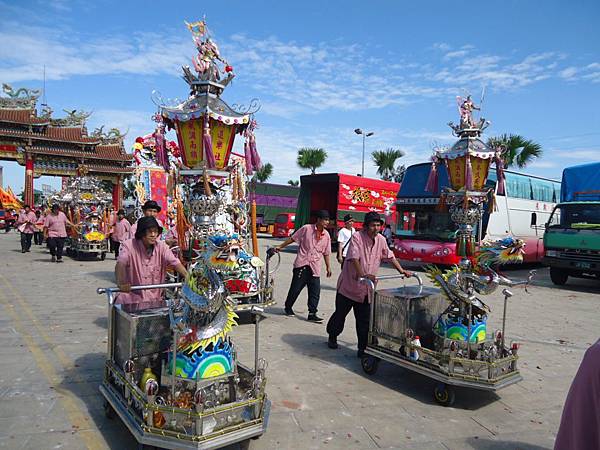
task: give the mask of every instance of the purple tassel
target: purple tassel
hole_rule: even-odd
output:
[[[473,180],[472,165],[470,160],[470,156],[468,153],[465,155],[466,159],[466,165],[465,180],[465,184],[466,190],[472,190],[473,188]]]
[[[496,163],[497,186],[497,195],[505,195],[505,185],[504,166],[502,158],[499,156],[497,156],[495,161]]]
[[[248,176],[251,176],[253,173],[252,157],[251,152],[249,141],[247,138],[244,144],[245,164],[246,168],[246,172]]]
[[[210,133],[210,129],[207,121],[204,129],[203,140],[203,147],[207,166],[210,170],[216,168],[216,164],[213,152],[212,151],[212,139]],[[208,118],[204,119],[208,121]]]
[[[256,147],[256,144],[254,135],[251,135],[249,144],[252,162],[252,164],[255,170],[256,170],[260,169],[261,165],[261,161]]]
[[[165,144],[164,135],[159,128],[153,135],[155,142],[156,163],[167,171],[170,170],[167,150]]]
[[[433,161],[432,164],[426,185],[425,190],[426,191],[434,193],[437,192],[438,188],[437,162]]]

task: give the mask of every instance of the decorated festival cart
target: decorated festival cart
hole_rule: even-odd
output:
[[[100,389],[106,400],[106,411],[109,416],[117,414],[141,444],[167,448],[218,448],[260,436],[266,428],[270,404],[266,396],[266,362],[259,357],[259,326],[264,306],[272,304],[274,267],[259,257],[246,192],[246,176],[260,165],[253,134],[256,124],[250,111],[233,110],[219,97],[233,77],[232,69],[221,57],[203,21],[188,25],[199,53],[193,60],[195,75],[189,67],[182,68],[191,93],[186,101],[165,101],[155,92],[154,98],[159,107],[156,130],[152,137],[151,158],[168,173],[171,186],[168,196],[174,206],[175,220],[170,230],[180,258],[187,265],[189,277],[185,280],[158,286],[137,286],[131,290],[163,288],[167,305],[161,309],[134,311],[118,304],[118,288],[98,289],[98,293],[106,293],[109,300],[109,346],[104,379]],[[254,364],[250,368],[240,362],[235,344],[230,335],[241,309],[249,311],[255,327],[254,342]],[[166,146],[165,130],[174,127],[178,137],[181,160],[171,165],[173,154]],[[237,133],[245,137],[246,155],[232,156],[232,144]],[[151,147],[148,143],[138,142],[140,152]]]
[[[103,189],[100,180],[95,177],[87,175],[87,169],[83,166],[78,169],[78,175],[69,179],[66,186],[60,193],[53,195],[50,199],[50,203],[60,203],[70,221],[76,225],[77,229],[71,229],[66,244],[66,253],[76,258],[81,258],[88,255],[99,256],[103,261],[109,249],[108,245],[109,209],[112,205],[112,195]]]
[[[510,262],[522,262],[523,242],[511,237],[495,242],[483,242],[477,249],[474,232],[486,205],[492,213],[494,206],[494,193],[485,185],[491,162],[495,162],[498,182],[498,193],[503,194],[504,184],[502,155],[503,149],[491,149],[479,137],[489,123],[482,119],[475,123],[471,112],[477,108],[469,98],[459,101],[460,121],[459,125],[449,124],[459,139],[451,148],[436,150],[426,190],[437,191],[437,175],[439,170],[447,170],[451,186],[442,193],[439,208],[448,211],[458,228],[456,236],[459,264],[445,271],[433,266],[427,268],[427,274],[437,288],[411,287],[375,290],[373,283],[368,280],[372,304],[368,346],[361,365],[367,374],[374,374],[381,359],[424,375],[437,381],[434,391],[435,401],[446,406],[451,405],[455,400],[454,385],[482,390],[495,391],[522,380],[517,367],[519,345],[505,338],[507,304],[512,292],[504,288],[504,304],[501,329],[490,333],[487,326],[490,309],[478,296],[492,294],[500,286],[528,285],[536,271],[531,271],[528,280],[515,282],[498,273],[498,265]]]

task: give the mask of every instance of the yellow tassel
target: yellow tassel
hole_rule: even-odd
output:
[[[445,212],[447,211],[446,198],[445,194],[440,194],[440,198],[438,203],[436,209],[438,212]]]

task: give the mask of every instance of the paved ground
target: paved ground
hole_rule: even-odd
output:
[[[546,269],[541,268],[529,295],[518,288],[509,306],[508,335],[522,343],[520,367],[525,381],[494,394],[460,390],[454,408],[439,407],[432,401],[432,381],[384,362],[375,376],[365,376],[355,355],[356,341],[352,319],[340,339],[341,348],[335,352],[326,348],[324,326],[305,322],[306,302],[304,293],[296,306],[297,318],[284,317],[280,306],[273,307],[263,326],[261,354],[269,361],[267,392],[273,404],[268,433],[250,445],[254,449],[338,449],[398,448],[407,449],[539,449],[552,447],[566,393],[585,349],[598,338],[597,313],[600,302],[600,283],[584,280],[571,281],[563,290],[552,286]],[[27,254],[21,254],[16,233],[0,236],[0,448],[131,449],[137,445],[121,423],[105,419],[97,387],[101,379],[106,347],[106,299],[95,294],[95,287],[112,285],[114,261],[75,261],[68,258],[63,265],[51,264],[45,251],[37,247]],[[283,265],[277,276],[276,296],[281,306],[289,284],[293,253],[283,253]],[[335,262],[334,278],[322,281],[321,313],[328,318],[332,312],[338,268]],[[251,361],[251,325],[242,325],[233,332],[242,360]],[[493,310],[491,328],[497,328],[501,312],[501,294],[486,297]],[[511,277],[524,277],[527,269],[509,271]],[[270,241],[264,238],[261,242],[263,249]]]

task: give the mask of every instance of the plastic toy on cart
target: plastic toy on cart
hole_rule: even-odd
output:
[[[87,168],[81,166],[78,170],[78,175],[69,179],[65,188],[59,193],[51,197],[50,202],[61,204],[70,221],[77,225],[77,229],[72,229],[66,242],[66,254],[78,258],[87,255],[97,255],[104,261],[108,248],[108,238],[107,233],[109,225],[108,210],[112,203],[112,195],[102,188],[100,180],[95,177],[87,175]]]
[[[163,153],[165,127],[177,129],[182,162],[174,171],[175,185],[172,194],[176,208],[176,230],[178,255],[186,262],[189,275],[183,282],[154,286],[138,286],[131,290],[165,288],[166,308],[157,310],[133,311],[114,304],[115,288],[97,290],[109,297],[109,346],[104,379],[100,389],[107,402],[107,414],[117,414],[141,444],[170,448],[218,448],[260,436],[265,431],[269,414],[269,402],[266,396],[266,362],[259,358],[259,327],[264,306],[272,302],[274,268],[249,251],[247,242],[251,238],[245,190],[245,175],[260,164],[250,147],[255,145],[250,125],[254,123],[249,114],[233,111],[219,96],[233,76],[231,67],[220,57],[215,43],[210,39],[204,21],[188,25],[200,54],[193,59],[197,76],[184,66],[185,78],[193,91],[188,100],[174,104],[160,104],[161,123],[154,135],[154,154]],[[237,348],[229,333],[236,326],[239,308],[246,308],[251,314],[255,327],[254,368],[247,367],[240,362]],[[229,158],[235,133],[244,133],[251,162]],[[227,78],[221,81],[218,63],[224,64]]]
[[[446,406],[452,405],[455,399],[453,385],[491,391],[495,391],[515,383],[522,379],[517,367],[519,343],[507,341],[505,337],[507,302],[513,294],[507,289],[503,289],[504,301],[501,330],[489,333],[487,327],[490,308],[477,295],[490,295],[500,286],[528,285],[536,271],[531,271],[527,280],[515,282],[500,274],[497,268],[501,264],[523,262],[523,242],[511,237],[493,242],[484,242],[476,249],[473,229],[480,219],[485,204],[491,214],[494,209],[494,193],[485,187],[490,161],[496,164],[499,194],[503,194],[504,182],[502,155],[503,149],[490,149],[479,137],[489,123],[482,118],[476,124],[472,117],[472,111],[479,108],[468,98],[459,100],[460,125],[449,124],[460,139],[450,148],[437,150],[426,190],[437,191],[437,170],[447,170],[451,186],[441,193],[439,210],[449,209],[452,220],[458,225],[456,250],[461,259],[459,264],[445,271],[434,266],[426,267],[427,275],[437,288],[418,288],[408,287],[375,291],[372,282],[370,292],[372,303],[368,345],[362,362],[363,370],[369,374],[375,373],[381,358],[439,381],[434,390],[435,401]]]

